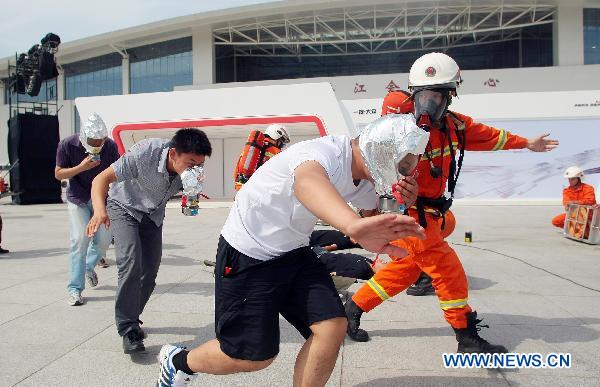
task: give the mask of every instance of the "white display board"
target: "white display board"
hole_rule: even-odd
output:
[[[600,119],[555,119],[530,121],[508,120],[499,121],[483,120],[486,124],[505,129],[517,134],[530,138],[545,132],[551,133],[551,137],[560,140],[560,146],[551,152],[543,153],[536,153],[526,150],[490,152],[468,152],[465,156],[462,173],[456,191],[456,197],[461,198],[494,199],[499,198],[538,199],[562,199],[562,189],[567,186],[567,181],[563,176],[565,170],[570,166],[576,165],[588,172],[585,180],[596,187],[600,181]]]

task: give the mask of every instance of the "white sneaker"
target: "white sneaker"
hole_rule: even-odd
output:
[[[75,293],[70,293],[68,300],[69,305],[74,306],[78,306],[83,305],[84,301],[83,302],[83,298],[79,292],[73,292]]]
[[[160,365],[160,371],[156,386],[159,387],[179,387],[186,386],[194,377],[194,375],[189,375],[180,370],[176,370],[172,361],[173,357],[186,348],[182,347],[179,347],[167,344],[162,347],[158,356],[158,360]]]
[[[86,280],[87,284],[91,287],[96,287],[98,283],[98,278],[96,273],[93,269],[91,272],[86,272],[85,275]]]

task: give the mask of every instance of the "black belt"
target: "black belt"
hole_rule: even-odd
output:
[[[445,223],[445,213],[449,210],[452,205],[453,199],[451,198],[441,197],[433,199],[419,196],[416,202],[419,224],[426,229],[427,223],[425,216],[425,208],[432,208],[438,211],[442,218],[442,222],[441,229],[444,229]]]

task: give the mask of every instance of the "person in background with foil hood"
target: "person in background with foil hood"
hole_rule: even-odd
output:
[[[356,140],[346,136],[327,136],[295,144],[260,167],[238,193],[221,233],[216,256],[215,279],[215,339],[189,351],[175,345],[164,345],[159,353],[160,373],[157,386],[181,386],[195,373],[222,374],[257,371],[270,365],[278,354],[280,341],[279,320],[280,314],[297,329],[306,340],[297,357],[293,378],[293,385],[324,386],[334,367],[339,349],[344,339],[347,325],[344,309],[331,277],[309,246],[309,238],[318,217],[355,240],[366,250],[401,256],[407,252],[388,243],[395,239],[409,236],[423,238],[423,230],[413,218],[396,214],[386,214],[360,218],[346,202],[351,202],[359,208],[374,209],[377,202],[376,187],[385,193],[403,175],[409,175],[417,164],[418,158],[427,143],[428,133],[417,127],[412,115],[385,118],[376,124],[369,125]],[[412,179],[398,183],[405,202],[412,205],[416,197],[417,187]]]
[[[418,125],[428,131],[430,135],[423,157],[417,166],[419,193],[415,206],[409,206],[409,215],[418,221],[426,229],[426,239],[406,238],[392,243],[409,251],[408,256],[391,256],[392,261],[374,275],[346,304],[346,311],[349,321],[348,336],[356,341],[368,341],[367,331],[359,328],[362,312],[368,312],[414,283],[422,271],[433,279],[433,284],[446,320],[454,329],[458,343],[458,352],[484,353],[508,352],[504,346],[491,344],[478,335],[480,321],[468,303],[468,287],[467,278],[458,256],[444,239],[445,215],[451,205],[465,150],[476,151],[491,151],[526,148],[536,152],[550,151],[558,145],[558,141],[547,139],[549,133],[529,139],[473,121],[470,117],[447,110],[461,82],[459,66],[451,57],[441,53],[429,53],[417,59],[410,69],[409,84],[410,96],[401,98],[400,94],[389,95],[384,100],[383,113],[406,110],[405,103],[412,103]],[[397,99],[395,106],[389,106],[393,98]]]
[[[111,242],[112,236],[109,230],[101,230],[91,238],[85,233],[87,224],[94,214],[91,199],[92,182],[95,177],[106,169],[120,157],[115,142],[108,138],[108,131],[101,117],[94,112],[84,124],[80,133],[64,138],[57,147],[55,177],[58,181],[69,179],[67,198],[70,228],[70,278],[68,286],[69,297],[67,302],[73,306],[82,305],[84,301],[82,295],[86,281],[90,287],[95,287],[98,283],[98,278],[94,269],[98,261],[104,257]]]
[[[87,234],[91,236],[110,226],[114,234],[115,252],[118,269],[118,285],[116,293],[115,316],[118,333],[123,339],[123,349],[125,353],[133,353],[145,350],[143,341],[145,334],[141,328],[139,318],[156,284],[155,280],[158,272],[162,254],[162,229],[166,205],[169,199],[183,188],[180,175],[184,174],[188,175],[189,169],[203,166],[206,157],[211,155],[212,151],[211,145],[205,133],[199,129],[185,128],[177,131],[171,140],[153,138],[140,141],[130,148],[123,156],[95,178],[92,184],[92,199],[94,214],[87,227]]]

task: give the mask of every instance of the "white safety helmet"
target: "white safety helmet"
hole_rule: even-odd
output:
[[[280,124],[270,124],[265,130],[264,134],[269,136],[271,139],[276,140],[276,141],[280,139],[281,143],[286,144],[290,142],[290,139],[284,126]]]
[[[426,54],[417,59],[411,67],[409,74],[409,81],[408,86],[411,91],[422,88],[445,88],[456,89],[462,81],[459,67],[455,60],[443,53],[434,52]]]
[[[578,167],[576,166],[572,166],[568,168],[567,168],[564,174],[565,179],[566,178],[583,178],[584,175],[582,170]]]

